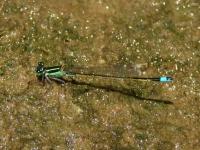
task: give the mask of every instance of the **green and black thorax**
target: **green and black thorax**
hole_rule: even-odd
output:
[[[61,66],[45,67],[43,62],[39,62],[37,67],[36,68],[36,75],[39,80],[42,80],[47,77],[52,78],[62,78],[65,74],[65,73],[61,68]]]

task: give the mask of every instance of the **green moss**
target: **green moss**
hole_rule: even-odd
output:
[[[169,150],[173,149],[175,146],[172,142],[168,141],[161,141],[157,144],[156,149],[159,150],[163,150],[161,149]]]
[[[135,135],[135,138],[138,140],[145,140],[149,137],[144,133],[139,133]]]
[[[6,1],[2,4],[4,5],[3,10],[4,13],[11,14],[15,14],[20,12],[20,7],[16,4],[18,3],[12,2],[8,2]]]
[[[0,68],[0,76],[3,76],[5,72],[6,71],[2,68]]]

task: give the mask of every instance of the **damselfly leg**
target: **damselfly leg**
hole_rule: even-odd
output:
[[[65,84],[65,80],[60,78],[50,77],[49,78],[49,79],[53,80],[61,84]]]

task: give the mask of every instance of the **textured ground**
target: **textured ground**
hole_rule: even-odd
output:
[[[174,149],[179,150],[200,149],[200,89],[200,82],[199,78],[200,64],[200,5],[199,0],[78,0],[69,1],[64,0],[0,0],[0,149],[54,149],[58,150],[67,149],[72,150],[115,149],[123,150],[142,149]],[[76,78],[77,82],[89,83],[89,85],[79,85],[68,83],[64,86],[53,84],[44,86],[37,81],[34,71],[38,61],[44,61],[46,65],[62,65],[66,68],[83,68],[92,67],[101,68],[117,66],[123,68],[136,68],[140,75],[147,76],[153,76],[168,75],[174,77],[174,82],[166,84],[136,81],[81,77]],[[169,100],[172,104],[161,103]]]

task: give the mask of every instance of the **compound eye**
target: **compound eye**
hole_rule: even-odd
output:
[[[39,62],[38,65],[39,66],[44,66],[44,63],[43,62]]]

